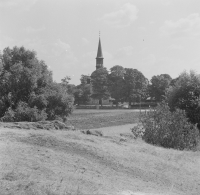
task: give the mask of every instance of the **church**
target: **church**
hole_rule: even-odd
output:
[[[104,61],[102,49],[100,36],[99,35],[99,40],[97,52],[96,61],[96,70],[100,68],[101,68],[105,67],[103,65],[103,59]],[[88,103],[88,105],[98,105],[102,103],[102,105],[112,105],[112,98],[104,99],[103,99],[101,103],[98,99],[94,99],[92,97]],[[91,92],[92,95],[92,85],[90,82],[91,88],[90,86]]]

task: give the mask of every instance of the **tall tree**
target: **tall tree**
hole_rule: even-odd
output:
[[[96,70],[91,74],[92,89],[92,93],[91,97],[99,100],[99,101],[102,107],[102,100],[108,98],[110,95],[108,88],[108,72],[106,68],[100,68]]]
[[[198,128],[200,129],[200,80],[200,76],[195,73],[196,72],[190,71],[190,73],[184,72],[180,75],[174,84],[174,85],[169,87],[166,94],[167,99],[166,99],[168,104],[172,111],[173,111],[177,108],[179,108],[185,111],[190,121],[194,124],[198,124]]]
[[[149,86],[149,94],[153,99],[154,97],[156,101],[161,101],[165,98],[164,97],[166,90],[169,86],[172,80],[173,79],[169,76],[171,75],[165,74],[160,74],[162,75],[153,76],[151,80],[151,84]]]
[[[117,105],[118,105],[119,102],[123,102],[124,100],[124,91],[125,87],[124,76],[125,71],[123,67],[118,65],[115,66],[114,66],[110,69],[110,73],[108,77],[109,85],[109,90],[112,98],[114,98]]]
[[[148,81],[142,73],[136,69],[129,68],[125,68],[124,80],[125,82],[125,92],[124,94],[127,102],[128,101],[130,103],[133,101],[139,102],[141,98],[141,100],[145,99],[147,96],[147,91]]]
[[[38,60],[34,51],[27,50],[23,47],[14,47],[13,49],[7,48],[3,49],[2,60],[2,69],[0,72],[0,117],[5,119],[4,115],[9,112],[15,113],[15,120],[32,120],[32,115],[42,114],[49,119],[51,119],[62,112],[62,116],[67,115],[71,112],[72,108],[71,102],[73,101],[69,95],[64,91],[62,87],[58,87],[58,84],[54,83],[52,77],[52,73],[48,70],[47,66],[44,61],[40,61]],[[42,119],[41,117],[35,117],[34,121],[35,120]]]
[[[45,87],[52,82],[52,73],[48,70],[46,65],[43,61],[39,61],[36,57],[36,53],[25,49],[24,47],[19,48],[15,46],[13,49],[7,48],[4,49],[2,58],[3,64],[3,70],[0,76],[0,96],[4,102],[6,106],[9,103],[6,103],[7,96],[9,93],[12,100],[12,104],[8,106],[10,106],[15,109],[19,101],[28,102],[31,93],[40,94],[41,89]],[[3,109],[7,109],[7,106],[6,107]]]

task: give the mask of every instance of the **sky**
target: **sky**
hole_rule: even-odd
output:
[[[76,85],[80,84],[80,75],[89,75],[95,70],[96,62],[96,58],[100,31],[101,41],[104,59],[104,65],[108,70],[115,65],[120,65],[126,68],[131,68],[138,69],[150,80],[152,76],[162,74],[169,74],[173,79],[184,71],[193,70],[200,74],[200,0],[0,0],[0,51],[7,47],[23,46],[27,49],[36,51],[38,60],[44,60],[53,74],[53,79],[58,82],[67,75],[71,77],[70,83]]]

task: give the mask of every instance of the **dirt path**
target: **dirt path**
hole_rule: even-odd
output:
[[[95,131],[96,130],[102,132],[104,136],[120,136],[120,134],[126,134],[131,133],[131,128],[132,128],[137,124],[128,124],[124,125],[116,126],[106,127],[95,129],[91,129]]]

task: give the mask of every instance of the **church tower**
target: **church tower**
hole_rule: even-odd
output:
[[[96,61],[96,69],[102,68],[103,66],[103,58],[104,60],[101,46],[101,42],[100,37],[99,35],[99,41],[97,54]]]

